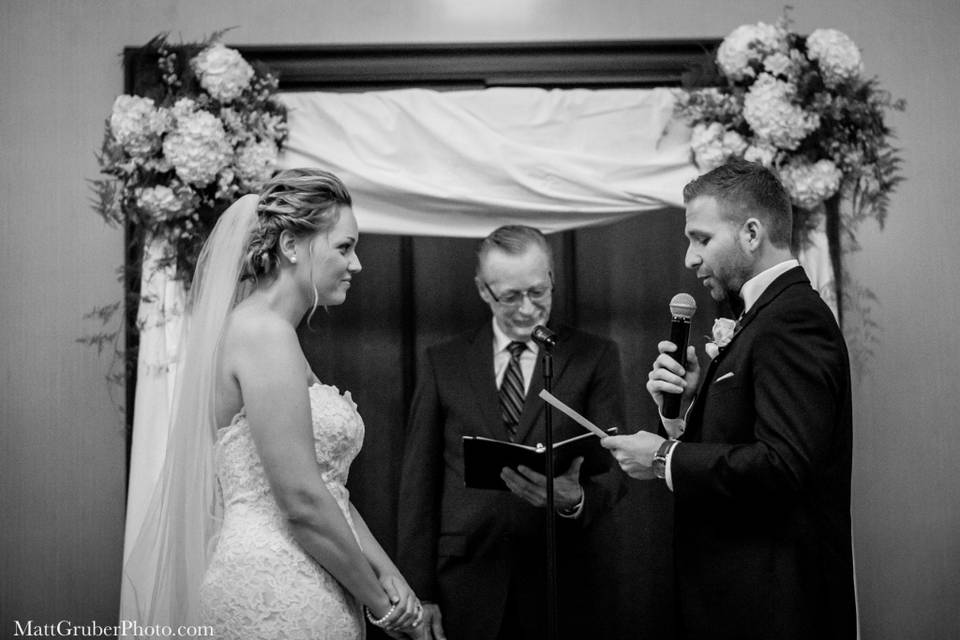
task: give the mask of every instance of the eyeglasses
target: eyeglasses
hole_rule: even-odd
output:
[[[520,306],[525,298],[529,299],[531,303],[535,304],[543,302],[552,294],[553,288],[553,282],[552,273],[549,273],[550,284],[531,288],[523,291],[509,290],[497,296],[486,281],[482,281],[484,286],[495,302],[507,307],[513,307]]]

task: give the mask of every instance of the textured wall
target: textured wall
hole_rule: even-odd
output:
[[[74,340],[92,328],[80,318],[92,305],[110,302],[121,294],[112,271],[122,258],[122,233],[106,228],[89,210],[85,180],[96,176],[94,153],[101,140],[103,121],[122,86],[119,52],[165,30],[188,41],[233,24],[228,42],[240,44],[291,44],[721,37],[741,23],[776,19],[780,4],[752,1],[517,0],[468,3],[457,0],[325,0],[232,1],[6,0],[0,4],[0,197],[0,508],[0,635],[11,635],[12,620],[109,622],[115,617],[121,549],[124,447],[121,422],[111,406],[102,378],[107,364]],[[867,223],[860,235],[864,249],[851,260],[855,279],[880,297],[872,316],[881,328],[874,355],[856,377],[854,521],[863,637],[954,637],[960,634],[960,584],[954,578],[960,566],[960,503],[951,474],[960,449],[951,433],[960,412],[960,344],[952,321],[960,311],[955,280],[960,219],[954,210],[957,164],[954,106],[960,97],[955,35],[960,25],[960,7],[955,0],[842,0],[794,1],[797,31],[833,26],[846,32],[862,47],[868,72],[879,75],[886,88],[909,101],[908,111],[891,118],[904,150],[906,181],[894,197],[886,230]]]

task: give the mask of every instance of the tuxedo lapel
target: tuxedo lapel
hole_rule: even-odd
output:
[[[724,355],[722,352],[710,361],[710,362],[703,374],[702,381],[692,404],[688,410],[686,416],[687,421],[685,430],[681,439],[685,439],[689,441],[696,441],[699,436],[699,427],[700,423],[699,416],[701,414],[703,403],[710,385],[710,382],[715,373],[719,361]]]
[[[740,320],[740,327],[737,333],[739,334],[749,323],[753,321],[762,310],[765,307],[778,297],[784,290],[793,285],[805,283],[810,286],[809,280],[806,275],[802,267],[797,266],[784,273],[774,280],[763,292],[747,313]]]
[[[493,351],[493,332],[489,323],[485,323],[474,335],[468,346],[464,365],[467,371],[474,399],[476,401],[481,423],[485,432],[491,437],[503,439],[506,435],[500,410],[494,370]]]
[[[738,338],[763,309],[779,296],[785,289],[795,284],[806,283],[809,287],[809,281],[802,267],[798,266],[786,272],[774,280],[763,292],[759,298],[738,322],[738,327],[730,341],[710,363],[703,378],[696,397],[688,414],[689,422],[697,425],[701,424],[699,417],[702,410],[703,400],[706,396],[720,362],[725,357],[735,348]],[[693,436],[697,435],[698,430],[695,426]],[[687,431],[686,436],[692,435]]]

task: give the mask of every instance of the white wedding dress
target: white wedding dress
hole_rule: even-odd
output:
[[[350,640],[364,637],[365,627],[360,604],[294,540],[273,496],[251,435],[245,414],[242,410],[228,426],[219,429],[215,449],[215,465],[224,508],[224,519],[215,550],[200,589],[200,623],[212,626],[217,638],[256,639],[323,639]],[[316,456],[326,484],[356,535],[349,509],[349,495],[345,486],[350,464],[363,446],[364,425],[348,392],[342,395],[335,387],[315,383],[309,389]]]

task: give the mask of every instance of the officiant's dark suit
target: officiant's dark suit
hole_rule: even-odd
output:
[[[750,163],[734,162],[703,175],[685,188],[687,251],[686,266],[695,270],[716,300],[739,301],[746,310],[733,337],[704,368],[687,351],[685,403],[696,393],[684,419],[664,420],[665,431],[679,440],[666,440],[650,432],[604,439],[628,474],[642,478],[646,467],[664,479],[675,497],[674,548],[680,636],[691,639],[855,639],[856,624],[851,541],[850,496],[852,435],[849,360],[843,337],[834,316],[790,252],[792,217],[789,195],[771,171]],[[660,405],[663,393],[677,393],[683,370],[664,352],[656,360],[646,388]]]
[[[426,350],[419,370],[417,387],[410,412],[401,481],[399,510],[398,565],[421,599],[438,604],[448,639],[543,638],[546,624],[545,511],[511,491],[465,488],[462,436],[478,435],[503,440],[511,439],[505,429],[495,373],[495,323],[505,318],[492,303],[493,321]],[[581,503],[568,500],[566,517],[557,516],[560,622],[563,637],[582,637],[593,624],[590,601],[601,603],[612,593],[586,593],[585,570],[590,559],[587,540],[592,525],[625,491],[622,474],[607,453],[598,447],[593,455],[608,470],[594,477],[579,476]],[[567,327],[557,328],[559,342],[553,351],[555,395],[602,427],[622,427],[622,377],[617,346],[612,341]],[[530,445],[545,441],[545,405],[537,395],[542,388],[542,358],[537,358],[515,432],[514,441]],[[522,303],[530,312],[518,322],[525,325],[538,319],[531,302],[550,295],[534,277]],[[585,433],[583,428],[554,411],[554,442]],[[504,293],[504,282],[484,282],[482,247],[477,285],[486,301]],[[522,236],[520,247],[505,247],[511,251],[543,251],[538,245],[524,248]],[[509,236],[516,226],[492,233]],[[494,253],[505,248],[495,244]]]

